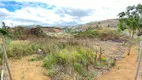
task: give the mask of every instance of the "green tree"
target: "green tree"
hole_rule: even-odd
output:
[[[140,25],[140,20],[141,14],[140,16],[141,12],[140,14],[140,9],[142,9],[142,7],[140,7],[142,4],[138,4],[137,6],[133,5],[134,6],[128,6],[126,9],[126,11],[119,13],[118,17],[119,15],[119,26],[118,26],[120,31],[121,29],[122,31],[126,29],[128,30],[129,36],[130,37],[129,42],[128,55],[130,55],[131,48],[132,44],[132,39],[133,41],[134,34],[138,32],[138,29],[141,30]]]
[[[138,31],[138,36],[142,35],[142,4],[138,4],[136,7],[137,15],[139,15],[138,28],[137,33]]]
[[[6,29],[5,22],[2,22],[2,28],[0,28],[0,34],[5,35],[3,36],[8,35],[8,33]]]
[[[4,21],[3,23],[2,21],[2,28],[6,29],[7,28]]]

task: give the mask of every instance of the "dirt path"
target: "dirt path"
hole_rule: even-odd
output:
[[[108,72],[101,76],[96,79],[99,80],[134,80],[135,75],[137,67],[137,61],[136,63],[137,53],[137,49],[138,48],[134,47],[131,52],[130,56],[126,56],[125,58],[120,61],[119,61],[115,64],[118,64],[113,68],[112,68],[110,72]]]
[[[29,61],[29,59],[31,59],[35,57],[36,57],[36,55],[32,55],[32,56],[23,57],[23,58],[19,60],[20,59],[16,60],[10,59],[9,62],[11,68],[12,74],[12,76],[13,80],[50,80],[50,79],[47,75],[47,70],[42,67],[42,63],[44,62],[40,61]]]

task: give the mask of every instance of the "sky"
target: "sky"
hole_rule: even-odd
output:
[[[94,21],[97,21],[109,19],[118,18],[117,14],[125,10],[127,6],[134,5],[141,3],[142,3],[142,0],[0,0],[0,22],[4,21],[5,22],[7,26],[11,26],[24,25],[34,25],[53,26],[70,26],[79,24],[83,24]]]

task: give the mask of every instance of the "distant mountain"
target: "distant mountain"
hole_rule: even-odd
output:
[[[117,19],[108,19],[106,20],[94,22],[91,22],[84,24],[76,26],[79,28],[85,29],[89,27],[105,27],[116,28],[118,24],[119,20]]]

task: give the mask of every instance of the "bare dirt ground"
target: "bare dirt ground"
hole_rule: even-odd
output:
[[[37,56],[38,55],[31,55],[33,56],[29,56],[23,57],[23,58],[19,60],[20,59],[15,60],[17,59],[11,59],[10,58],[9,63],[11,70],[13,80],[50,80],[50,78],[45,74],[47,74],[47,70],[46,69],[42,67],[43,61],[28,61],[31,59]]]
[[[116,66],[112,68],[109,72],[107,72],[99,77],[98,76],[97,80],[134,80],[135,74],[136,74],[137,64],[136,60],[137,56],[137,50],[139,50],[135,47],[133,47],[131,51],[131,54],[128,56],[124,56],[126,57],[116,63]]]

